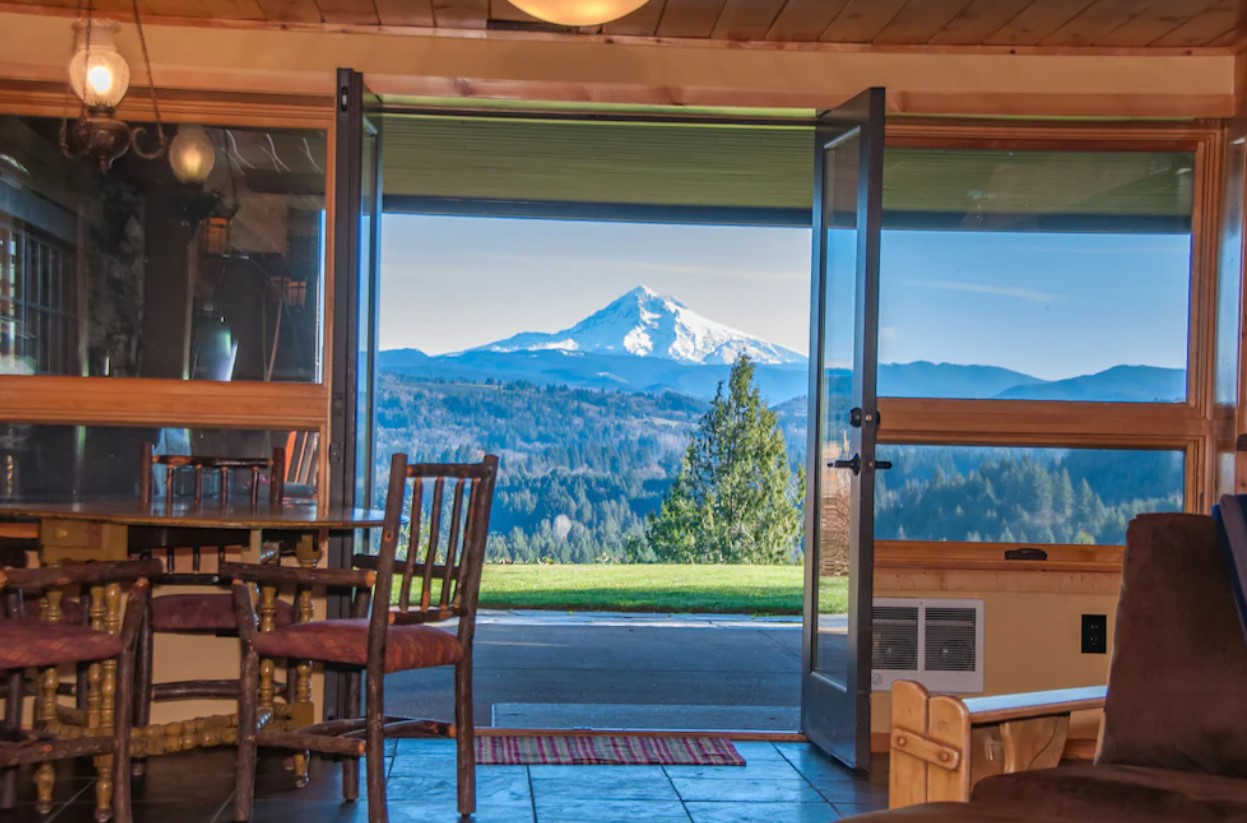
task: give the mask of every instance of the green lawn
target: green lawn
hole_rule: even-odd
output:
[[[578,611],[632,611],[785,614],[801,614],[804,573],[801,566],[637,564],[573,564],[563,565],[535,564],[489,565],[483,571],[480,599],[482,608],[515,608]],[[844,612],[847,608],[847,587],[845,578],[824,579],[821,594],[823,612]]]

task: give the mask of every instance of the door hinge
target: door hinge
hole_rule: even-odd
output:
[[[343,457],[343,450],[341,444],[337,442],[334,442],[330,444],[328,452],[329,460],[331,462],[337,463],[342,461]]]

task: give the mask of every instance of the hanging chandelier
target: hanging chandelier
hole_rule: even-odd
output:
[[[618,19],[638,9],[649,0],[509,0],[518,8],[530,15],[544,21],[570,27],[595,26]]]
[[[154,159],[161,157],[169,147],[163,127],[145,38],[137,0],[132,0],[133,15],[142,50],[156,126],[155,145],[147,149],[140,144],[147,129],[143,127],[132,127],[116,117],[116,110],[129,89],[130,68],[116,47],[114,39],[121,26],[114,20],[94,18],[93,0],[86,4],[85,15],[80,1],[78,18],[75,22],[75,48],[68,67],[69,87],[66,94],[66,112],[61,125],[60,144],[62,152],[71,159],[88,158],[98,163],[101,171],[106,172],[114,161],[132,148],[141,158]],[[79,101],[79,115],[71,124],[68,115],[70,92]]]

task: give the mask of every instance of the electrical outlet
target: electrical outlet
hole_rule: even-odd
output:
[[[1081,653],[1086,654],[1107,654],[1107,616],[1102,614],[1083,614],[1081,625]]]

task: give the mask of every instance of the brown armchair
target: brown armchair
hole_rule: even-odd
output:
[[[1018,771],[967,782],[970,803],[931,803],[853,818],[860,823],[1014,820],[1152,823],[1247,821],[1247,645],[1234,603],[1229,574],[1212,517],[1189,514],[1150,514],[1137,517],[1129,526],[1114,646],[1100,747],[1094,764]],[[901,781],[893,783],[893,807],[906,786]],[[963,758],[972,756],[969,739],[963,748],[949,747]]]

